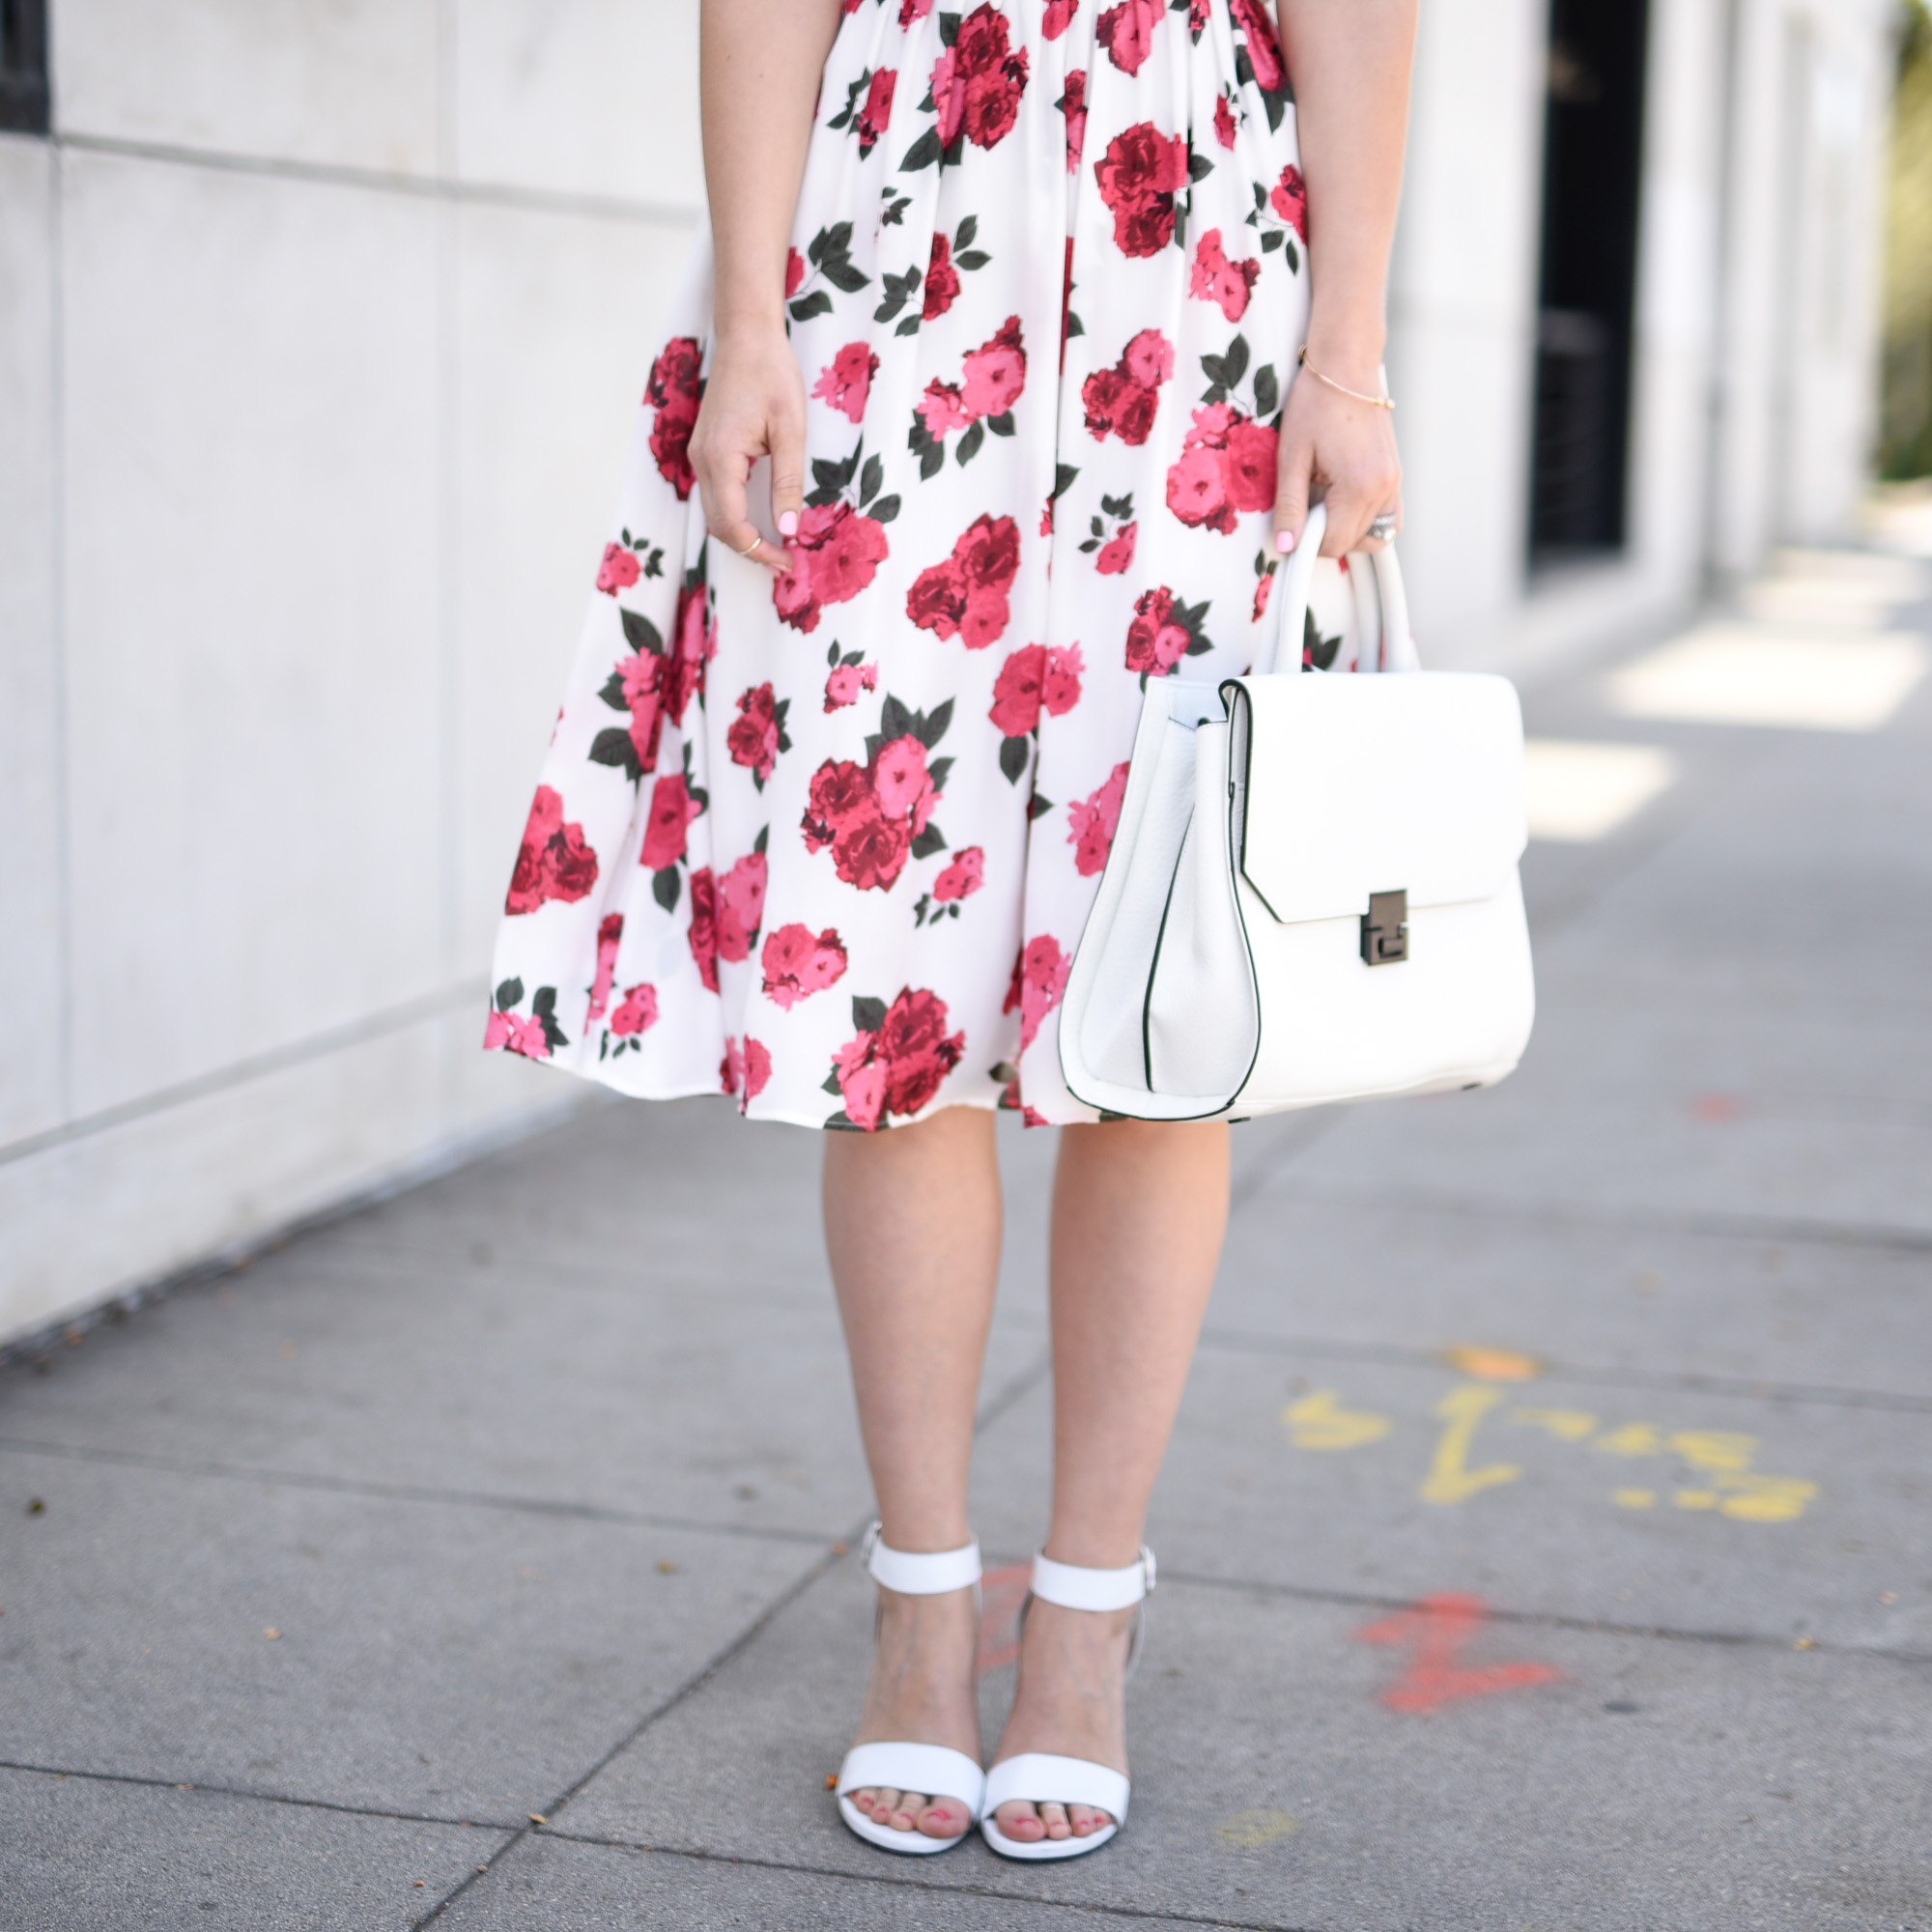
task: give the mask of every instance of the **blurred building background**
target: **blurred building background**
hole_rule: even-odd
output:
[[[489,944],[652,345],[700,209],[694,0],[0,0],[0,797],[7,859],[0,870],[0,1341],[29,1333],[582,1103],[564,1081],[478,1046]],[[1408,185],[1394,271],[1390,365],[1409,479],[1405,561],[1434,661],[1524,671],[1669,624],[1757,569],[1773,546],[1852,534],[1878,438],[1882,209],[1899,13],[1893,0],[1425,0]]]

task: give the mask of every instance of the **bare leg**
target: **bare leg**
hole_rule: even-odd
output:
[[[1224,1124],[1121,1122],[1064,1128],[1055,1187],[1051,1265],[1056,1461],[1047,1554],[1061,1562],[1097,1568],[1122,1568],[1138,1554],[1149,1496],[1168,1441],[1218,1263],[1228,1206],[1229,1138]],[[1026,1616],[1018,1692],[997,1754],[1002,1759],[1035,1750],[1126,1768],[1122,1684],[1133,1611],[1103,1614],[1070,1610],[1036,1601]],[[1090,1834],[1108,1815],[1084,1805],[1015,1803],[999,1807],[999,1829],[1018,1842]]]
[[[970,1539],[965,1502],[979,1384],[997,1280],[1001,1236],[1001,1198],[991,1112],[959,1105],[922,1122],[870,1135],[827,1134],[823,1188],[827,1244],[849,1350],[863,1438],[888,1547],[916,1553],[955,1548]],[[942,1745],[980,1757],[974,1684],[979,1622],[971,1590],[921,1597],[882,1590],[877,1652],[856,1742],[897,1740]],[[941,1837],[957,1836],[973,1822],[960,1795],[861,1791],[852,1798],[874,1821]]]

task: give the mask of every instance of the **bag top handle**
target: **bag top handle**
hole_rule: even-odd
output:
[[[1299,669],[1300,648],[1314,574],[1328,523],[1325,502],[1311,504],[1300,542],[1279,572],[1270,604],[1275,619],[1266,650],[1257,656],[1256,675]],[[1421,668],[1409,624],[1406,593],[1392,543],[1378,552],[1350,554],[1351,572],[1371,563],[1380,620],[1380,650],[1355,666],[1358,671],[1410,671]]]

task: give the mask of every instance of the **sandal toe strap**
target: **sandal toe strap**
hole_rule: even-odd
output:
[[[961,1800],[974,1817],[980,1814],[986,1776],[972,1758],[949,1747],[906,1742],[890,1741],[857,1745],[848,1751],[841,1765],[836,1789],[840,1797],[860,1788],[885,1788]]]
[[[991,1816],[1001,1804],[1013,1802],[1082,1804],[1110,1813],[1119,1825],[1125,1823],[1130,1784],[1125,1775],[1096,1763],[1053,1754],[1024,1753],[999,1763],[986,1775],[981,1818]]]

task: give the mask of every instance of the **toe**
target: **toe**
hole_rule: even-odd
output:
[[[1084,1837],[1101,1829],[1112,1822],[1111,1814],[1088,1805],[1075,1804],[1067,1807],[1069,1823],[1073,1836]]]
[[[928,1801],[924,1794],[902,1792],[897,1794],[891,1812],[890,1822],[894,1830],[909,1833],[916,1829],[919,1816],[926,1807]]]
[[[944,1839],[952,1838],[962,1834],[971,1819],[968,1809],[962,1801],[942,1797],[934,1799],[918,1816],[918,1830],[926,1835]]]
[[[1038,1811],[1030,1801],[1013,1801],[999,1806],[995,1814],[998,1829],[1005,1835],[1020,1843],[1037,1842],[1046,1835]]]
[[[1038,1809],[1048,1839],[1063,1840],[1071,1834],[1065,1805],[1056,1802],[1047,1802],[1039,1804]]]
[[[878,1793],[872,1788],[860,1788],[845,1794],[854,1806],[863,1815],[870,1816]]]

